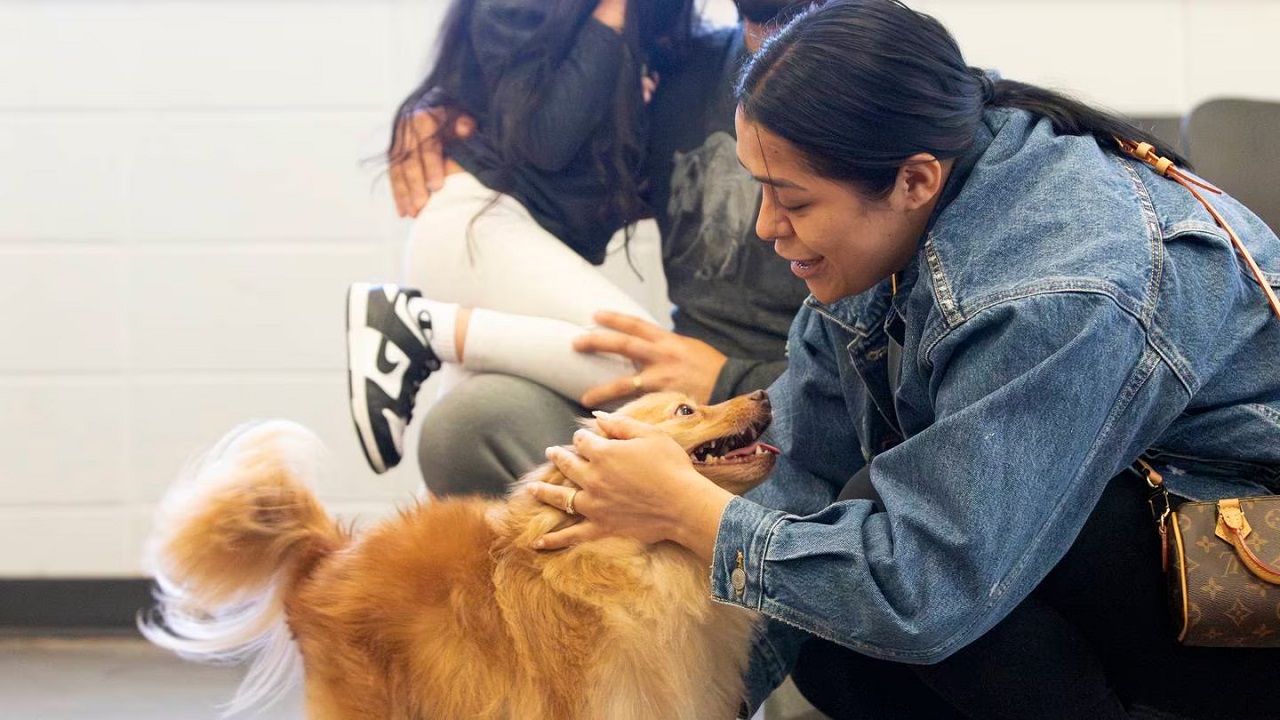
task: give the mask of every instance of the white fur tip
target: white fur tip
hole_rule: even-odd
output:
[[[167,538],[181,529],[185,518],[200,507],[206,492],[233,483],[249,480],[259,471],[282,467],[303,485],[314,486],[324,464],[326,450],[316,434],[301,424],[286,420],[261,420],[244,423],[228,432],[206,452],[189,463],[157,509],[156,528],[147,545],[144,566],[156,581],[156,609],[138,617],[138,629],[146,639],[189,660],[219,665],[253,661],[233,700],[222,708],[224,717],[268,706],[301,680],[302,660],[287,625],[279,586],[274,583],[262,589],[249,588],[234,601],[222,607],[200,607],[183,588],[166,577],[163,550]]]

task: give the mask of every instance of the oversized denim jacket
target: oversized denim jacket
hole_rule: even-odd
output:
[[[784,452],[771,479],[748,497],[731,500],[720,521],[711,580],[715,599],[760,611],[771,621],[757,645],[749,680],[749,703],[753,708],[786,674],[805,631],[875,657],[910,663],[936,663],[985,632],[1028,595],[1069,548],[1106,484],[1144,452],[1158,464],[1176,494],[1205,499],[1280,489],[1280,325],[1225,234],[1187,190],[1136,161],[1103,151],[1091,137],[1057,136],[1048,122],[1014,109],[988,110],[972,150],[958,160],[917,254],[892,292],[889,282],[827,306],[809,297],[789,332],[789,369],[770,389],[776,411],[772,438]],[[1280,279],[1280,242],[1255,216],[1225,195],[1212,198],[1275,286]],[[850,476],[868,462],[882,509],[865,500],[832,502]],[[902,342],[899,386],[891,389],[886,358],[890,332]]]

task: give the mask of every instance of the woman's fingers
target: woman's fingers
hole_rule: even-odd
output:
[[[581,513],[582,491],[574,487],[559,485],[553,485],[543,482],[533,484],[531,492],[536,499],[543,503],[576,515]]]
[[[534,548],[544,550],[557,550],[602,537],[606,534],[595,524],[586,519],[582,510],[583,503],[587,499],[583,490],[567,486],[539,482],[532,485],[530,491],[536,499],[543,503],[575,515],[584,515],[582,521],[542,536],[534,542]],[[573,458],[573,454],[561,451],[565,455]]]
[[[598,407],[610,402],[635,395],[639,392],[636,387],[637,383],[635,379],[638,374],[623,376],[606,382],[589,389],[579,398],[579,403],[585,407]],[[642,379],[639,384],[641,392],[646,389]]]
[[[605,438],[583,430],[576,431],[574,436],[575,448],[578,448],[578,435],[581,434],[593,437],[602,442],[609,438],[621,440],[641,438],[656,434],[659,432],[651,425],[639,421],[628,416],[600,411],[593,411],[593,415]],[[589,443],[586,447],[593,449],[601,447],[601,443]],[[590,437],[583,440],[589,441]]]
[[[588,461],[595,456],[597,450],[601,447],[600,443],[605,440],[601,435],[586,429],[580,429],[574,432],[572,440],[573,449],[580,456]]]
[[[541,550],[557,550],[562,549],[606,536],[595,524],[585,521],[544,535],[534,542],[534,548]]]
[[[620,312],[603,310],[595,312],[592,319],[600,326],[628,335],[637,337],[654,343],[670,332],[643,318]]]
[[[552,446],[545,449],[545,458],[553,463],[560,472],[580,486],[580,479],[585,473],[585,460],[574,452],[560,446]],[[543,496],[539,495],[535,485],[535,495],[539,500],[543,500]]]
[[[416,170],[415,200],[422,199],[418,210],[425,206],[431,194],[442,188],[445,175],[445,167],[443,145],[439,136],[441,120],[445,114],[442,110],[426,110],[415,112],[411,117],[414,134],[418,141],[415,149],[420,165]]]

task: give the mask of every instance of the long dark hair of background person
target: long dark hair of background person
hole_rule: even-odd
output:
[[[521,67],[522,81],[503,83],[508,96],[494,99],[507,110],[496,133],[497,147],[509,168],[519,162],[521,121],[539,102],[545,86],[556,81],[555,69],[566,57],[579,32],[600,0],[545,0],[546,17],[540,28],[513,54],[512,65]],[[441,27],[434,66],[421,84],[404,99],[396,111],[387,158],[396,163],[396,133],[401,121],[423,106],[439,106],[447,112],[442,134],[447,147],[452,138],[452,121],[460,112],[476,116],[486,114],[490,101],[471,45],[470,22],[474,0],[453,0]],[[639,62],[624,62],[616,87],[612,110],[605,118],[610,131],[593,135],[590,152],[605,176],[611,178],[609,205],[623,217],[635,219],[643,215],[638,169],[643,156],[641,128],[636,125],[643,102],[640,90]],[[661,75],[680,60],[697,19],[692,0],[628,0],[624,39],[632,58],[645,58],[647,70]]]

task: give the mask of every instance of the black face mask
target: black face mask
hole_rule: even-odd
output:
[[[757,24],[764,24],[775,21],[785,22],[791,15],[809,5],[812,0],[734,0],[740,14],[744,20]]]

